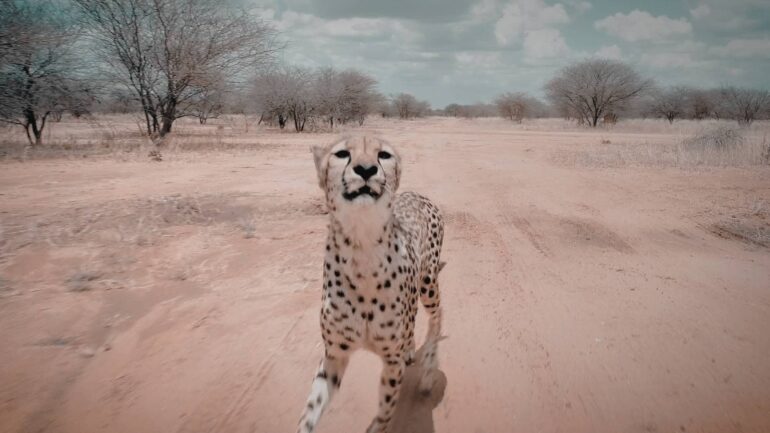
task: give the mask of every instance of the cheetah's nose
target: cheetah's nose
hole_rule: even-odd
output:
[[[361,165],[357,165],[353,167],[354,172],[364,179],[366,181],[377,173],[378,169],[376,165],[375,165],[369,167],[365,167]]]

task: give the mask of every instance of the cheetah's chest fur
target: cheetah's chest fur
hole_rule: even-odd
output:
[[[353,244],[345,235],[341,227],[332,227],[327,245],[324,267],[324,285],[321,318],[322,334],[325,342],[346,351],[365,347],[385,357],[398,355],[405,350],[403,341],[414,332],[414,319],[417,308],[418,292],[416,286],[418,271],[416,264],[417,257],[407,234],[389,224],[383,230],[383,234],[364,253],[362,248]]]

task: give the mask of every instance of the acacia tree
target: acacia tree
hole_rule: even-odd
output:
[[[684,90],[685,104],[685,116],[692,119],[701,120],[711,117],[715,115],[715,105],[716,99],[713,90],[705,90],[700,88],[688,87],[680,87]]]
[[[341,103],[344,91],[339,72],[330,67],[325,67],[317,71],[312,88],[313,88],[316,107],[318,115],[328,121],[330,128],[334,129],[334,119],[340,117],[342,109]]]
[[[208,119],[219,117],[225,107],[228,90],[225,86],[226,81],[222,78],[213,80],[212,85],[203,87],[200,92],[190,100],[190,112],[199,119],[199,123],[203,125],[207,123]]]
[[[560,112],[576,118],[582,123],[587,123],[593,127],[597,126],[598,122],[603,116],[617,111],[647,90],[652,86],[652,81],[644,79],[629,66],[621,62],[605,59],[588,59],[569,65],[561,70],[546,84],[545,89],[548,98],[554,107]]]
[[[309,119],[321,119],[333,129],[335,122],[342,123],[355,120],[361,125],[369,113],[374,111],[381,96],[375,91],[376,81],[372,77],[355,70],[338,71],[329,67],[315,71],[299,67],[284,67],[264,71],[257,75],[254,86],[254,94],[262,119],[277,120],[282,129],[287,119],[293,119],[296,132],[302,132]]]
[[[77,62],[73,51],[78,35],[77,28],[61,14],[57,14],[54,5],[45,2],[2,0],[3,12],[0,16],[0,121],[22,126],[31,145],[41,145],[43,131],[49,118],[60,116],[63,111],[84,112],[92,100],[92,92],[79,77]]]
[[[719,93],[723,108],[727,115],[741,124],[749,125],[754,121],[768,114],[770,110],[770,92],[760,89],[738,88],[730,86],[720,89]]]
[[[425,101],[421,101],[412,95],[404,93],[400,93],[392,98],[392,102],[391,103],[396,114],[402,119],[407,119],[424,116],[430,109],[430,105]]]
[[[289,119],[293,120],[295,131],[300,133],[304,130],[307,120],[318,113],[316,106],[316,96],[313,91],[313,73],[310,69],[299,67],[284,67],[264,71],[257,76],[254,86],[254,92],[258,107],[263,119],[277,119],[282,130]]]
[[[525,117],[532,117],[542,104],[541,102],[525,93],[521,92],[511,93],[510,92],[499,96],[494,102],[500,115],[520,124]]]
[[[325,119],[333,130],[335,118],[342,123],[354,120],[362,125],[367,115],[375,109],[376,104],[381,96],[375,90],[377,81],[367,74],[351,69],[342,71],[338,71],[332,68],[322,68],[316,72],[312,87],[315,95],[315,106],[317,115]]]
[[[657,89],[652,92],[648,108],[651,114],[657,117],[661,117],[667,119],[671,125],[677,118],[685,117],[687,113],[688,89],[681,87],[673,87],[665,89]]]
[[[80,10],[95,42],[100,57],[106,59],[110,72],[133,90],[143,109],[148,135],[157,132],[163,136],[171,131],[173,123],[177,118],[194,114],[193,106],[201,96],[222,77],[232,79],[247,68],[266,64],[279,47],[275,42],[275,30],[254,14],[219,0],[73,0]]]
[[[372,77],[357,70],[349,69],[339,73],[339,79],[341,90],[341,97],[339,100],[339,107],[340,119],[343,123],[353,120],[357,121],[359,125],[363,125],[365,119],[368,114],[373,111],[382,97],[376,90],[377,81]]]

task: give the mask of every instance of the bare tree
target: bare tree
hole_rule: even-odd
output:
[[[463,115],[463,106],[459,104],[453,103],[446,106],[443,111],[444,111],[444,115],[452,117],[462,117]]]
[[[770,93],[765,90],[745,88],[738,88],[730,86],[720,89],[719,94],[725,111],[728,116],[742,124],[749,125],[754,121],[767,115],[770,108]]]
[[[77,30],[66,17],[56,13],[55,5],[43,1],[17,2],[10,0],[2,0],[3,9],[0,20],[0,121],[22,126],[31,145],[41,145],[43,131],[49,118],[60,118],[62,112],[71,111],[79,114],[85,112],[92,101],[93,93],[80,77],[77,59],[73,51],[78,35]]]
[[[356,121],[361,125],[368,114],[375,111],[382,96],[375,91],[376,80],[368,75],[355,70],[338,71],[330,67],[322,68],[316,71],[298,67],[283,67],[262,72],[256,78],[254,88],[258,109],[264,119],[277,119],[282,128],[287,118],[294,119],[295,129],[298,133],[303,131],[308,120],[322,119],[332,130],[335,124]]]
[[[206,124],[209,119],[219,117],[225,107],[226,99],[228,91],[224,78],[213,80],[211,85],[203,87],[199,93],[190,99],[190,111],[194,116],[198,118],[200,124]]]
[[[696,120],[701,120],[718,115],[716,108],[716,96],[714,90],[709,90],[691,87],[680,87],[684,93],[685,103],[685,112],[684,117]]]
[[[339,101],[339,110],[340,119],[343,123],[349,121],[357,121],[359,125],[363,125],[366,116],[374,110],[378,102],[382,97],[375,89],[378,82],[372,77],[359,71],[349,69],[339,73],[340,86],[342,90],[341,97]]]
[[[257,75],[254,81],[253,92],[257,112],[260,113],[260,123],[264,121],[271,124],[274,120],[278,122],[280,128],[284,129],[288,118],[287,97],[291,85],[288,74],[275,70],[263,71]]]
[[[317,114],[328,122],[331,129],[334,129],[334,119],[341,117],[342,103],[344,92],[343,84],[338,71],[331,67],[326,67],[317,71],[313,85],[314,94]]]
[[[191,113],[198,118],[200,125],[205,125],[209,119],[215,119],[219,117],[223,110],[224,106],[224,93],[215,88],[206,88],[200,95],[197,101],[192,103]]]
[[[519,123],[526,117],[534,117],[537,111],[542,109],[542,103],[536,99],[523,92],[509,93],[501,94],[494,102],[499,114],[503,117]]]
[[[494,117],[499,115],[499,111],[496,105],[483,103],[478,103],[466,105],[453,103],[446,106],[440,113],[446,116],[455,117],[471,118],[488,117]]]
[[[673,123],[678,118],[686,117],[687,109],[688,89],[681,87],[671,87],[666,89],[656,89],[651,92],[651,97],[648,108],[650,114],[667,119],[669,123]]]
[[[318,113],[316,106],[316,95],[313,90],[314,73],[310,69],[298,67],[284,67],[265,71],[257,76],[254,87],[255,99],[263,119],[277,119],[282,130],[289,119],[293,120],[295,131],[300,133],[304,130],[306,123],[310,118]]]
[[[425,116],[430,109],[429,103],[419,100],[411,94],[401,93],[392,98],[392,105],[396,114],[402,119],[407,119]]]
[[[547,97],[555,108],[560,112],[595,127],[603,116],[608,113],[617,111],[652,86],[652,82],[643,78],[626,64],[616,61],[604,59],[588,59],[565,67],[552,79],[545,86]]]
[[[99,53],[107,62],[112,73],[134,91],[143,108],[148,133],[158,132],[162,136],[170,132],[176,118],[195,114],[194,105],[201,95],[222,77],[232,79],[246,69],[265,64],[279,46],[275,44],[275,30],[253,14],[220,0],[73,0],[80,10],[97,43]]]

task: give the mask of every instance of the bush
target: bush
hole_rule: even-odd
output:
[[[740,131],[732,127],[720,126],[697,135],[691,138],[684,140],[683,144],[689,148],[713,149],[720,150],[725,150],[737,147],[743,144],[744,139]]]

